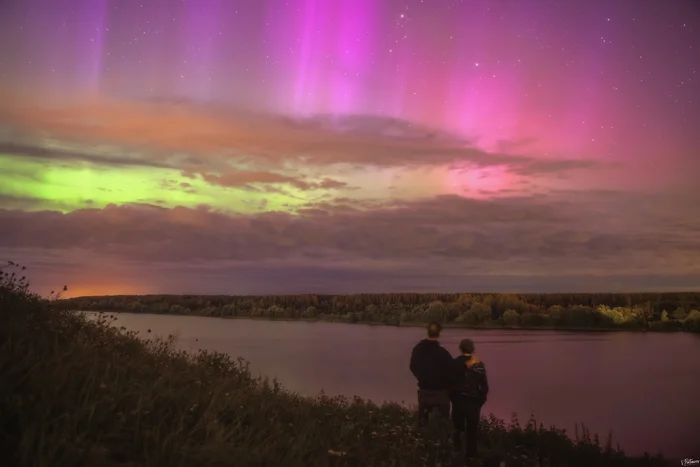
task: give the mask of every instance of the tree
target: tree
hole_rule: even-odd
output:
[[[619,325],[623,323],[626,319],[625,313],[624,309],[618,308],[611,309],[607,306],[603,305],[599,305],[596,309],[603,319],[603,324],[610,325]]]
[[[304,312],[302,316],[305,318],[313,318],[317,317],[317,311],[315,307],[311,306],[309,306]]]
[[[520,322],[520,316],[517,311],[513,310],[514,309],[509,309],[504,312],[502,318],[503,323],[508,326],[517,326]]]
[[[444,322],[447,315],[447,309],[442,301],[433,301],[429,306],[426,312],[427,316],[430,321],[434,321],[440,323]]]
[[[519,297],[513,294],[500,294],[495,297],[492,306],[491,304],[496,319],[502,315],[506,310],[512,309],[520,313],[528,311],[528,307],[526,303],[522,301]]]
[[[446,321],[455,321],[462,313],[464,311],[462,306],[456,302],[451,302],[446,305],[447,312],[446,315]]]
[[[480,302],[474,301],[471,306],[469,313],[473,315],[473,319],[476,324],[480,324],[488,322],[492,319],[492,310],[491,306]]]
[[[548,316],[541,313],[533,313],[529,311],[524,313],[520,317],[521,324],[525,327],[532,326],[532,327],[545,326],[551,322]]]
[[[683,320],[687,317],[687,313],[683,307],[678,307],[671,315],[672,319]]]
[[[185,315],[189,313],[190,313],[190,309],[185,307],[181,305],[172,305],[171,304],[169,313],[173,314],[174,315]]]
[[[691,320],[693,320],[700,321],[700,311],[696,310],[692,310],[687,316],[685,319],[686,321]]]
[[[594,310],[588,306],[573,306],[566,309],[562,316],[562,322],[567,325],[579,327],[594,326],[595,324],[595,319]]]
[[[266,314],[269,317],[282,318],[285,314],[285,310],[281,307],[278,305],[272,305],[267,309]]]
[[[700,311],[696,310],[692,310],[683,321],[683,330],[689,332],[693,332],[700,333]]]
[[[546,309],[546,314],[553,325],[557,325],[562,321],[565,310],[562,306],[558,305],[553,305]]]

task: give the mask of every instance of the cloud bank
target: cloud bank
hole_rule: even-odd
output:
[[[4,97],[0,120],[0,252],[9,259],[28,263],[40,287],[51,287],[62,269],[78,290],[118,293],[137,288],[143,292],[278,293],[437,290],[639,290],[700,288],[700,197],[686,190],[674,189],[673,184],[654,184],[653,175],[596,158],[538,157],[531,141],[504,141],[497,150],[488,150],[460,137],[414,123],[385,117],[320,115],[306,119],[238,111],[184,102],[93,101],[55,106]]]

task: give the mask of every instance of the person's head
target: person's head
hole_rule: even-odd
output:
[[[459,350],[464,354],[471,354],[474,352],[475,348],[474,342],[470,339],[464,339],[460,342],[459,346]]]
[[[430,322],[427,328],[427,332],[429,340],[430,339],[435,339],[439,338],[442,327],[438,322]]]

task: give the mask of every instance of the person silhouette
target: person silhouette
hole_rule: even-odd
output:
[[[412,351],[409,368],[417,380],[418,388],[418,409],[419,421],[420,425],[426,425],[431,411],[436,410],[445,417],[449,417],[450,405],[449,390],[454,378],[454,361],[450,353],[438,341],[442,328],[438,322],[431,322],[427,328],[427,337],[415,345]]]
[[[485,365],[474,353],[475,349],[474,341],[465,339],[460,342],[459,348],[462,355],[456,357],[454,361],[456,376],[455,386],[450,393],[450,398],[452,405],[452,419],[455,431],[454,436],[454,443],[457,448],[461,448],[461,440],[466,433],[466,464],[470,465],[476,456],[481,410],[487,399],[489,388]]]

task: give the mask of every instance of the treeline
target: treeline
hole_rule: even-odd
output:
[[[260,317],[284,319],[312,319],[358,323],[380,323],[394,325],[426,323],[432,321],[464,326],[481,327],[559,328],[566,329],[614,329],[700,332],[700,293],[584,294],[425,294],[411,293],[339,295],[235,296],[166,295],[134,295],[81,297],[61,300],[58,305],[67,309],[91,311],[115,311],[224,317]]]

